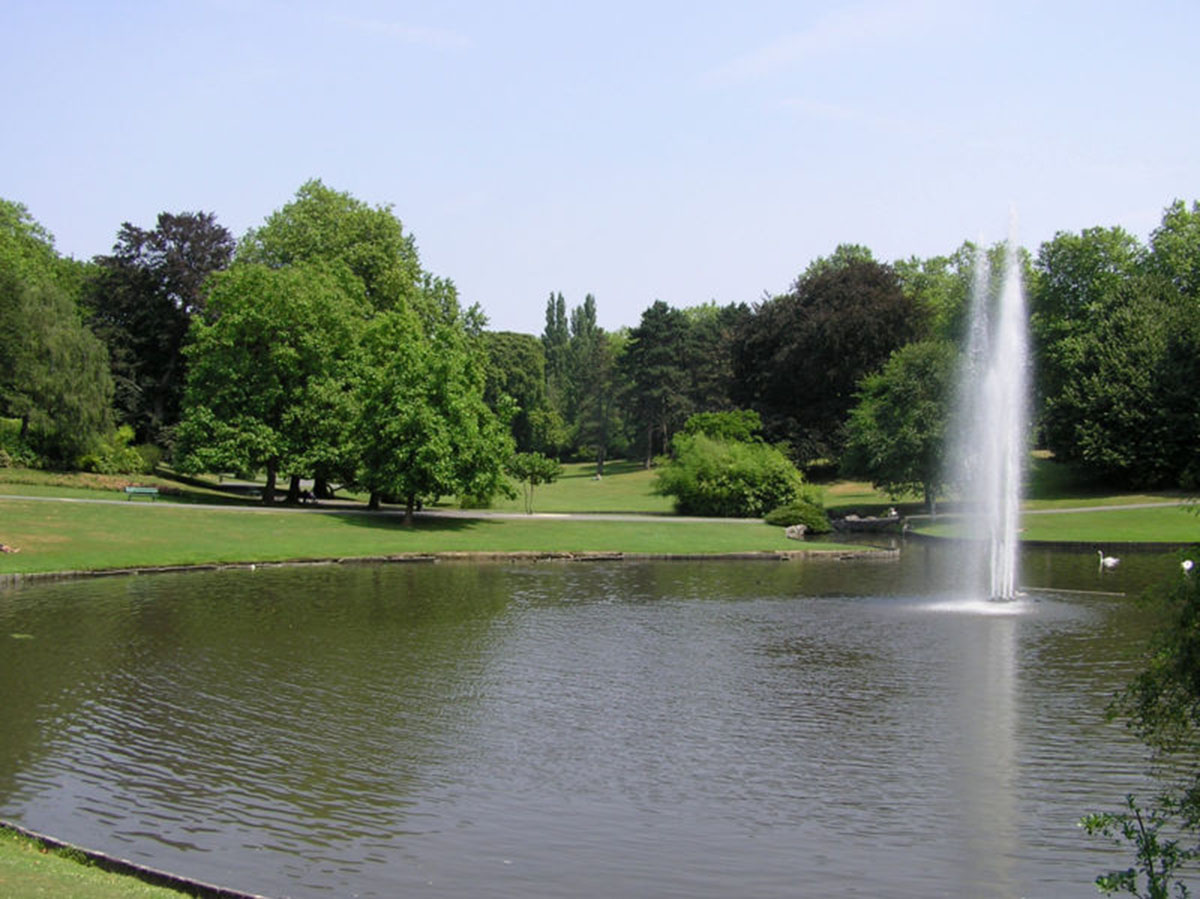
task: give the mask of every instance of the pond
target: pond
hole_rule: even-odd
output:
[[[72,842],[190,877],[267,895],[784,897],[797,895],[1062,897],[1095,895],[1093,876],[1128,859],[1075,826],[1081,814],[1116,807],[1127,790],[1145,790],[1143,750],[1102,714],[1113,692],[1127,679],[1152,622],[1133,594],[1179,571],[1174,555],[1128,556],[1116,572],[1099,573],[1094,554],[1039,551],[1024,556],[1028,596],[1006,607],[961,601],[946,585],[957,560],[953,546],[917,543],[888,561],[446,564],[274,568],[30,584],[0,592],[0,817]]]

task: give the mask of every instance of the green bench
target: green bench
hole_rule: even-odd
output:
[[[140,486],[126,486],[124,489],[128,499],[132,499],[136,496],[149,496],[152,500],[156,500],[157,496],[159,495],[159,491],[157,487]]]

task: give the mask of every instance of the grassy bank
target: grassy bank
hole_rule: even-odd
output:
[[[438,552],[615,552],[681,554],[788,550],[837,546],[787,540],[782,529],[759,523],[661,520],[627,521],[544,519],[420,519],[414,527],[406,527],[401,516],[345,512],[312,512],[293,510],[187,508],[163,503],[135,502],[103,502],[2,500],[0,540],[21,550],[0,556],[0,573],[36,572],[239,562],[254,562]]]
[[[150,884],[130,876],[109,872],[87,863],[87,859],[68,850],[54,850],[7,829],[0,829],[0,894],[11,899],[33,899],[37,897],[88,897],[92,899],[128,899],[132,897],[146,897],[150,899],[175,899],[192,894]]]

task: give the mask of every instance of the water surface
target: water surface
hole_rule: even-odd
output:
[[[893,561],[423,565],[266,569],[39,584],[0,592],[0,684],[5,700],[0,738],[0,816],[70,841],[193,877],[270,895],[593,896],[1092,896],[1094,874],[1128,860],[1076,828],[1081,814],[1116,807],[1125,791],[1145,788],[1143,751],[1102,715],[1152,622],[1132,597],[1056,590],[1136,593],[1147,582],[1179,571],[1172,556],[1130,557],[1116,574],[1101,575],[1087,555],[1038,552],[1025,557],[1027,596],[1006,608],[965,601],[946,585],[956,563],[954,549],[917,543]]]

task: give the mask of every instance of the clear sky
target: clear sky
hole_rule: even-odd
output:
[[[426,269],[456,281],[463,302],[480,304],[495,328],[541,333],[548,294],[561,290],[571,307],[594,293],[602,327],[633,325],[656,298],[675,306],[746,301],[784,291],[811,260],[846,242],[865,244],[882,260],[950,253],[966,239],[1000,240],[1015,207],[1021,243],[1032,249],[1058,231],[1119,224],[1144,240],[1172,199],[1200,200],[1200,3],[1111,0],[950,0],[606,2],[210,0],[135,2],[8,0],[0,4],[3,80],[0,197],[21,202],[54,234],[60,252],[83,259],[109,251],[122,221],[151,228],[159,211],[210,211],[238,237],[285,203],[309,177],[394,211],[416,238]]]

